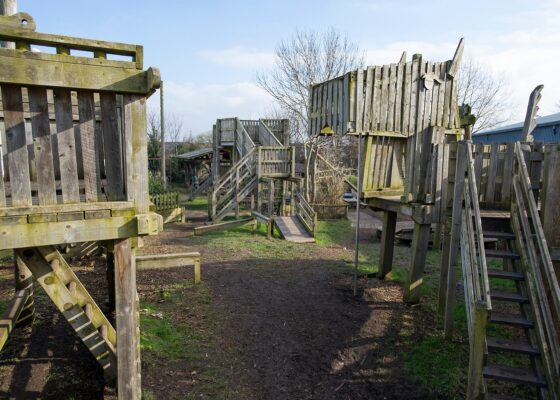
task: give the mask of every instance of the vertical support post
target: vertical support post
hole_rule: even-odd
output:
[[[236,172],[235,183],[235,192],[236,212],[236,219],[239,219],[240,209],[239,200],[240,202],[239,195],[239,183],[240,185],[239,178],[240,180],[239,172],[239,168],[237,168],[235,172]]]
[[[275,189],[274,188],[274,180],[271,178],[269,181],[269,190],[268,209],[268,215],[271,219],[273,217],[274,209],[274,198],[275,198],[274,194]]]
[[[360,129],[358,139],[358,181],[357,185],[356,206],[356,221],[355,238],[354,261],[353,288],[353,293],[355,297],[357,294],[357,281],[359,258],[359,243],[360,221],[360,208],[362,189],[363,172],[362,163],[362,133]],[[316,171],[316,163],[313,170]],[[316,196],[313,195],[313,202]]]
[[[165,122],[164,99],[164,83],[165,82],[161,81],[160,88],[160,120],[161,142],[161,158],[162,156],[161,165],[161,173],[163,182],[164,190],[166,187],[167,182],[166,177],[166,165],[165,167],[166,162],[165,157],[166,157],[165,150]]]
[[[395,229],[396,230],[397,213],[395,212],[386,210],[384,213],[380,253],[379,270],[378,275],[379,279],[390,279],[391,275],[393,258]]]
[[[0,15],[9,16],[17,13],[17,0],[0,0]],[[0,48],[9,48],[14,49],[15,47],[15,43],[11,43],[2,41],[0,41]]]
[[[111,312],[115,310],[115,270],[114,249],[114,245],[113,241],[107,241],[105,245],[106,245],[107,256],[106,259],[107,264],[106,267],[106,273],[108,296],[108,307]]]
[[[139,378],[140,374],[140,358],[138,353],[139,339],[138,330],[139,324],[137,310],[136,270],[135,259],[136,248],[133,238],[114,241],[115,267],[116,300],[117,359],[118,363],[118,399],[141,400],[141,390]]]
[[[423,275],[427,252],[430,235],[431,224],[428,224],[415,222],[413,235],[412,248],[411,247],[412,254],[409,271],[408,279],[404,289],[404,301],[408,304],[418,304],[420,297],[420,291],[423,280]]]
[[[482,384],[484,361],[486,350],[486,332],[487,310],[481,308],[477,305],[473,305],[474,309],[472,340],[470,344],[470,350],[468,376],[467,399],[480,399],[483,389]]]
[[[461,224],[462,205],[464,194],[466,163],[467,159],[466,154],[467,149],[466,142],[460,141],[457,146],[457,157],[454,187],[453,203],[449,257],[447,265],[447,283],[445,293],[444,337],[451,340],[453,333],[453,317],[455,302],[456,286],[460,238]]]
[[[15,288],[16,292],[27,288],[29,294],[25,302],[25,304],[16,323],[17,326],[23,326],[31,324],[34,319],[34,299],[33,294],[34,290],[34,279],[32,273],[18,255],[14,251],[14,258],[15,266],[14,270],[15,278]]]
[[[543,181],[542,204],[542,215],[541,219],[544,233],[551,255],[556,255],[560,253],[560,227],[558,223],[560,216],[560,207],[557,206],[560,202],[560,146],[553,145],[545,147],[545,164]],[[560,260],[553,256],[553,264],[557,278],[560,280]]]

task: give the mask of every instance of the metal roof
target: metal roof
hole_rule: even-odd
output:
[[[496,134],[504,132],[517,131],[523,129],[524,122],[516,123],[500,127],[479,132],[473,135],[473,137],[480,135]],[[536,127],[542,127],[544,126],[560,124],[560,112],[553,114],[536,118]]]

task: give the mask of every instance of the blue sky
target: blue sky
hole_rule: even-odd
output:
[[[372,65],[396,61],[404,49],[410,55],[418,52],[435,61],[450,59],[460,37],[466,37],[466,53],[503,79],[513,105],[512,120],[523,120],[528,94],[539,82],[545,85],[540,113],[546,114],[560,111],[556,104],[560,99],[560,80],[558,73],[560,62],[560,0],[510,1],[495,0],[460,2],[434,0],[414,1],[401,0],[385,1],[350,0],[346,1],[289,1],[182,1],[174,0],[160,1],[126,0],[70,1],[18,0],[18,8],[31,14],[37,22],[37,31],[144,45],[145,65],[159,67],[166,85],[166,106],[169,112],[182,120],[185,133],[197,134],[209,130],[215,118],[231,116],[258,118],[271,108],[272,100],[255,83],[255,71],[272,67],[274,59],[274,50],[279,41],[289,38],[296,29],[312,29],[320,31],[332,27],[349,36],[365,52],[367,64]],[[149,107],[157,109],[157,96],[153,96]]]

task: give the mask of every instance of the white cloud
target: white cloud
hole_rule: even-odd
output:
[[[241,82],[229,84],[198,84],[190,82],[184,83],[178,83],[170,81],[165,81],[165,98],[166,114],[172,114],[182,119],[185,133],[191,130],[195,134],[211,130],[212,126],[218,118],[236,117],[252,119],[263,117],[266,110],[271,108],[272,98],[263,90],[251,82]],[[159,109],[159,95],[154,95],[150,101],[150,108]]]
[[[239,46],[238,46],[227,49],[217,50],[204,50],[199,53],[202,58],[219,65],[232,67],[236,68],[247,69],[266,68],[272,66],[274,62],[274,54],[270,52],[262,52],[249,50]]]

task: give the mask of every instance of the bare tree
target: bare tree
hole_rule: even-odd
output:
[[[469,104],[472,108],[472,112],[476,118],[476,122],[473,128],[473,133],[491,128],[499,125],[511,119],[512,115],[512,105],[507,95],[503,79],[498,77],[486,70],[471,57],[465,57],[460,67],[459,76],[458,99],[460,104]]]
[[[271,95],[276,101],[282,110],[284,115],[290,118],[293,134],[292,138],[296,141],[301,142],[307,138],[308,104],[309,86],[338,76],[350,70],[363,66],[363,55],[356,44],[350,41],[347,36],[343,36],[332,27],[323,33],[312,31],[298,31],[289,39],[281,42],[278,46],[275,53],[275,65],[271,70],[258,72],[257,77],[257,84]]]

